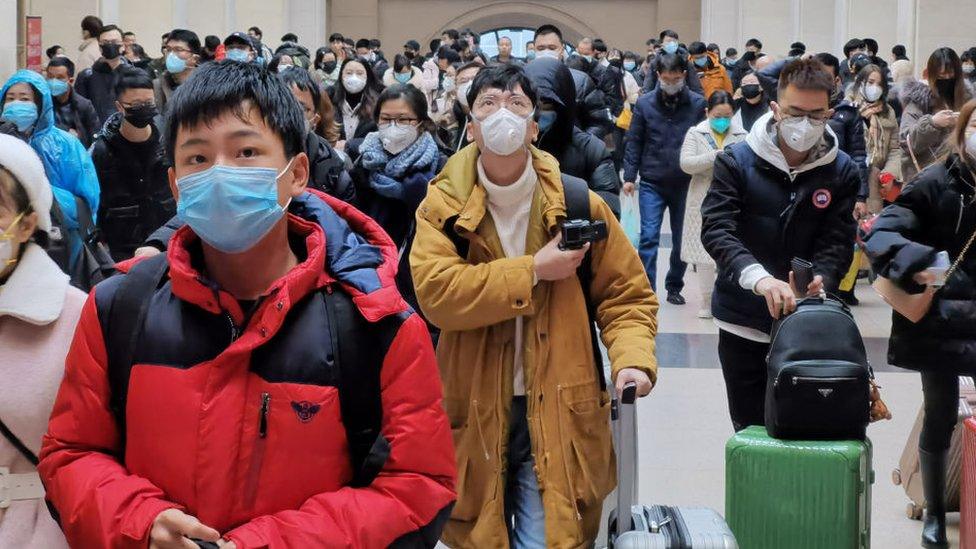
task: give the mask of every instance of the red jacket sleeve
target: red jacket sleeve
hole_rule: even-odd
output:
[[[64,378],[55,402],[47,433],[44,437],[38,469],[49,499],[58,512],[64,533],[70,545],[76,547],[146,548],[151,524],[158,514],[168,508],[183,508],[165,500],[163,492],[146,479],[130,474],[116,457],[120,452],[121,444],[115,416],[109,409],[110,389],[107,374],[107,358],[93,290],[85,304],[66,361]]]
[[[386,355],[381,376],[381,385],[384,421],[382,431],[391,448],[390,455],[381,472],[368,488],[345,488],[334,492],[318,494],[305,501],[299,509],[258,517],[225,535],[241,549],[300,547],[385,547],[435,521],[444,520],[455,498],[455,461],[450,427],[441,402],[442,389],[435,357],[426,325],[415,313],[401,327]]]

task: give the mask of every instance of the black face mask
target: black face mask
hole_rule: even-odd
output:
[[[609,61],[609,65],[619,68],[621,68],[624,61],[620,58],[611,58]]]
[[[762,94],[762,91],[759,85],[754,84],[752,85],[743,85],[741,89],[743,97],[747,99],[754,99]]]
[[[956,87],[956,83],[955,79],[938,79],[936,82],[936,87],[940,97],[948,102],[953,102]]]
[[[413,59],[416,57],[416,53],[412,51],[405,51],[404,54],[407,58],[412,60]]]
[[[331,74],[335,69],[337,65],[337,62],[333,61],[331,62],[326,62],[322,64],[322,70],[326,72],[327,74]]]
[[[125,109],[125,120],[137,128],[144,128],[150,124],[154,117],[158,115],[158,108],[154,105],[144,105]]]
[[[108,43],[100,45],[100,49],[102,56],[106,59],[113,60],[117,58],[121,55],[121,45],[113,43]]]

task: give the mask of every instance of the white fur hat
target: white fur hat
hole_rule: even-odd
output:
[[[31,204],[38,217],[38,227],[46,232],[51,230],[51,218],[50,213],[53,200],[53,193],[42,163],[40,159],[31,146],[19,139],[10,135],[0,134],[0,166],[10,172],[14,177],[25,189]]]

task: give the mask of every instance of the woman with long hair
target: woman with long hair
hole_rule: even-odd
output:
[[[332,101],[338,112],[337,120],[340,125],[340,140],[335,147],[343,151],[353,159],[357,158],[359,145],[365,136],[377,129],[372,119],[380,89],[371,63],[361,58],[349,58],[342,63],[340,73],[340,81],[336,86],[332,95]]]
[[[865,136],[869,174],[866,187],[861,189],[854,216],[860,218],[880,212],[883,206],[880,183],[880,174],[885,172],[893,174],[896,180],[902,180],[901,167],[902,156],[898,141],[899,127],[895,111],[888,103],[889,83],[883,70],[879,66],[871,64],[865,67],[858,73],[847,98],[858,110],[865,127]]]

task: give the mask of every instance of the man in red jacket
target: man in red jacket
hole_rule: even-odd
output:
[[[174,93],[166,126],[170,184],[186,225],[173,236],[168,253],[138,262],[93,290],[80,320],[43,447],[39,469],[51,508],[74,547],[192,548],[207,542],[222,547],[433,547],[454,503],[455,472],[450,427],[441,405],[441,385],[425,323],[406,306],[394,285],[398,250],[375,222],[341,201],[305,190],[310,166],[303,150],[304,125],[300,106],[281,81],[252,64],[225,62],[207,64]]]

